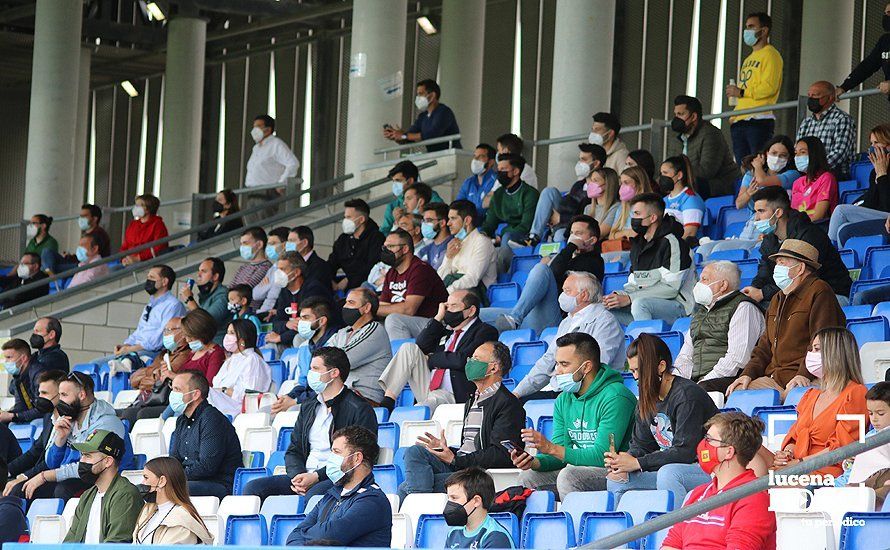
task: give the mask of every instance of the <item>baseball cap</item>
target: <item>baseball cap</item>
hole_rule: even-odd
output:
[[[125,444],[122,438],[113,432],[105,430],[97,429],[89,434],[84,441],[72,445],[74,449],[78,451],[82,454],[94,452],[100,452],[118,460],[123,456],[125,449]]]

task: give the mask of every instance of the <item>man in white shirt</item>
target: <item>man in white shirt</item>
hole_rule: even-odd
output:
[[[282,187],[249,193],[246,198],[246,207],[252,207],[282,195],[288,179],[296,177],[300,162],[289,147],[279,138],[273,134],[275,129],[275,120],[268,115],[259,115],[254,120],[250,134],[255,143],[247,163],[244,185],[247,188],[278,184]],[[259,220],[273,216],[277,213],[279,205],[274,205],[257,214],[245,216],[245,225],[257,223]]]
[[[563,286],[563,291],[559,298],[559,306],[568,315],[558,326],[557,333],[544,355],[537,361],[530,371],[514,389],[513,393],[524,400],[528,398],[555,398],[557,392],[549,392],[545,395],[539,392],[551,383],[551,379],[555,374],[556,339],[570,332],[582,332],[591,335],[597,342],[600,348],[600,361],[615,370],[623,370],[625,359],[625,345],[624,332],[615,316],[602,305],[602,287],[598,279],[588,272],[569,271]],[[536,397],[528,397],[537,393]]]
[[[693,313],[690,328],[685,334],[684,343],[674,365],[678,375],[695,381],[706,390],[724,393],[750,359],[754,347],[765,329],[764,317],[756,302],[739,292],[740,280],[740,271],[737,265],[729,261],[716,261],[706,265],[693,290],[693,296],[698,305]]]
[[[477,212],[475,205],[467,200],[455,200],[449,207],[447,227],[453,238],[448,244],[444,259],[437,272],[444,282],[449,293],[461,289],[478,289],[480,294],[497,281],[496,252],[491,239],[481,234],[476,228]]]

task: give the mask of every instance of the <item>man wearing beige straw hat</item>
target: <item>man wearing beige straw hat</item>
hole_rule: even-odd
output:
[[[737,389],[777,389],[783,401],[787,392],[797,386],[809,386],[814,377],[807,370],[804,362],[808,347],[817,332],[826,327],[845,325],[846,319],[832,288],[814,274],[822,267],[818,261],[819,253],[815,247],[802,240],[786,239],[777,253],[769,257],[776,264],[773,274],[773,280],[780,290],[772,297],[766,316],[766,329],[758,341],[742,374],[727,390],[727,395]]]

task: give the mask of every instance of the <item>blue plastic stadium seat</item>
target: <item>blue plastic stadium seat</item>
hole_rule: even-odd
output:
[[[847,306],[843,306],[842,309],[848,321],[855,319],[864,319],[872,317],[872,305],[849,305]]]
[[[378,424],[381,423],[389,421],[389,410],[384,407],[374,407],[375,415],[376,415]]]
[[[391,341],[391,349],[393,356],[398,352],[402,344],[409,343],[415,343],[415,339],[411,338],[407,339],[397,339]]]
[[[644,540],[642,548],[647,549],[660,549],[664,540],[667,536],[669,529],[666,528],[654,533],[649,534]],[[646,521],[648,521],[664,514],[660,512],[650,512],[646,514]]]
[[[41,499],[36,499],[32,502],[27,514],[28,524],[33,526],[34,518],[39,515],[57,515],[61,514],[65,504],[64,500],[60,498],[43,498]]]
[[[507,389],[512,392],[515,388],[517,384],[516,380],[512,377],[513,375],[512,368],[510,374],[511,377],[502,379],[502,385]]]
[[[524,512],[524,516],[530,513],[543,513],[555,511],[555,494],[549,491],[535,490],[526,500],[526,508]]]
[[[805,387],[796,387],[789,391],[786,395],[783,405],[788,406],[796,406],[806,391],[813,388],[810,386]]]
[[[286,451],[289,445],[290,445],[292,433],[294,429],[293,427],[282,427],[279,431],[277,440],[276,451]]]
[[[506,530],[511,534],[511,537],[515,544],[519,541],[521,536],[519,519],[516,515],[510,512],[499,512],[497,513],[489,513],[489,516],[494,519]]]
[[[882,316],[890,322],[890,302],[882,302],[875,305],[871,315],[875,317]]]
[[[288,374],[286,378],[296,380],[300,383],[305,384],[305,381],[300,382],[300,374],[298,371],[298,355],[299,353],[297,348],[289,348],[284,350],[279,359],[281,361],[286,365]]]
[[[443,548],[444,542],[451,528],[447,524],[442,514],[422,514],[417,518],[416,534],[414,548]]]
[[[860,267],[856,253],[856,252],[850,249],[842,249],[838,251],[838,252],[843,262],[848,269],[855,269]]]
[[[614,498],[613,494],[607,491],[587,491],[589,492],[576,491],[566,495],[561,504],[560,511],[567,513],[573,518],[576,533],[580,533],[581,527],[581,518],[585,512],[608,512],[614,510]]]
[[[400,468],[392,464],[386,465],[375,465],[373,468],[374,479],[383,492],[389,494],[398,494],[398,488],[403,480],[403,477]]]
[[[854,180],[847,180],[838,182],[838,191],[839,195],[840,195],[847,191],[858,190],[862,188],[857,180],[853,179]]]
[[[285,450],[277,450],[272,452],[266,465],[266,467],[269,471],[274,473],[276,467],[285,465]]]
[[[725,404],[725,408],[737,408],[749,416],[752,414],[755,407],[770,407],[780,405],[780,395],[778,391],[773,389],[755,389],[751,390],[736,390],[731,393]]]
[[[510,273],[513,274],[520,272],[528,272],[541,261],[541,256],[537,254],[533,254],[529,255],[514,255],[511,261]]]
[[[108,390],[111,391],[113,397],[117,395],[121,391],[131,389],[129,381],[130,373],[124,372],[117,372],[110,379],[108,385]]]
[[[500,334],[499,341],[505,344],[512,350],[514,344],[520,342],[530,342],[535,341],[535,334],[533,329],[525,328],[527,329],[520,329],[505,331]]]
[[[574,530],[572,518],[564,512],[540,513],[528,513],[524,514],[521,542],[521,548],[545,548],[554,549],[575,547],[575,542]]]
[[[732,224],[745,224],[751,216],[750,211],[746,208],[737,210],[734,206],[724,207],[720,209],[716,230],[719,234],[714,234],[712,229],[712,238],[725,238],[727,236],[727,231]]]
[[[722,196],[712,197],[705,200],[706,216],[702,223],[708,225],[716,223],[720,210],[725,207],[733,206],[735,202],[733,195],[724,195]]]
[[[617,262],[605,262],[605,274],[620,273],[618,272],[626,271],[626,267],[625,264],[615,261]]]
[[[552,417],[554,409],[555,399],[539,399],[527,401],[524,406],[527,418],[531,419],[531,425],[536,427],[540,417],[544,416],[548,416]]]
[[[773,434],[786,434],[796,421],[797,415],[796,407],[788,405],[782,405],[771,407],[755,407],[752,412],[751,416],[759,417],[763,421],[765,426],[762,434],[767,435],[770,430],[770,417],[781,415],[793,415],[795,419],[782,419],[776,418],[774,421],[774,427]]]
[[[521,288],[518,283],[510,282],[511,283],[495,284],[488,288],[488,296],[490,307],[503,307],[512,308],[521,295]]]
[[[708,257],[708,261],[720,261],[718,260],[738,261],[747,260],[749,255],[748,251],[744,249],[732,249],[728,250],[724,250],[712,252]]]
[[[648,333],[653,334],[665,332],[669,331],[669,326],[662,320],[652,319],[654,320],[640,320],[631,322],[627,327],[625,334],[635,339],[637,337],[642,333]]]
[[[404,456],[408,448],[409,447],[399,447],[401,448],[396,448],[393,456],[392,463],[399,468],[401,472],[405,472]],[[398,444],[398,437],[397,442]]]
[[[549,347],[556,338],[558,327],[548,327],[543,330],[539,336],[539,339],[545,343]]]
[[[674,497],[672,492],[668,490],[632,490],[624,493],[621,498],[616,507],[616,511],[621,511],[629,513],[635,525],[642,524],[645,520],[646,514],[651,511],[664,512],[668,512],[674,510]]]
[[[415,400],[413,392],[407,383],[400,393],[396,401],[396,406],[403,407],[409,407],[415,405]]]
[[[512,274],[509,281],[520,285],[521,286],[525,285],[528,278],[529,272],[527,271],[519,271]]]
[[[682,333],[688,332],[691,322],[691,317],[681,317],[676,319],[672,326],[670,330]]]
[[[266,497],[262,504],[260,511],[260,515],[264,518],[271,532],[271,523],[274,516],[283,516],[294,515],[302,513],[305,505],[305,497],[298,495],[272,495]]]
[[[275,388],[280,388],[282,384],[288,377],[288,365],[281,361],[272,360],[270,361],[266,360],[271,370],[271,377]]]
[[[519,365],[514,364],[509,371],[509,375],[514,381],[517,380],[521,381],[523,379],[527,376],[533,367],[533,364]]]
[[[887,541],[890,534],[890,513],[884,512],[867,513],[863,512],[850,512],[845,514],[840,533],[839,550],[869,550],[887,547]]]
[[[630,514],[623,512],[586,512],[581,516],[579,534],[577,543],[583,545],[626,530],[633,526],[633,522]]]
[[[864,161],[857,161],[851,164],[850,173],[853,179],[857,181],[858,185],[858,188],[863,189],[868,187],[870,174],[872,167],[871,163],[866,160]]]
[[[257,467],[253,468],[238,468],[235,473],[233,488],[233,495],[242,495],[244,487],[252,480],[271,476],[270,473],[266,468]]]
[[[553,416],[542,416],[538,418],[536,426],[537,431],[541,433],[545,437],[549,440],[551,439],[553,430]]]
[[[638,383],[637,381],[630,372],[621,372],[624,384],[635,396],[639,395]]]
[[[430,419],[430,412],[429,407],[416,405],[414,406],[403,406],[395,407],[390,415],[389,422],[395,423],[401,425],[402,422],[407,421],[421,421]]]
[[[890,278],[879,278],[881,279],[869,280],[858,280],[853,283],[850,294],[850,301],[852,302],[857,294],[860,292],[874,288],[890,285]]]
[[[276,356],[276,350],[271,348],[262,348],[261,351],[264,360],[268,362],[275,360]]]
[[[139,470],[143,469],[145,464],[147,461],[147,455],[143,454],[133,454],[133,469]]]
[[[387,422],[378,424],[378,444],[380,447],[398,449],[399,435],[399,426],[391,422]]]
[[[853,334],[856,338],[857,343],[860,347],[869,342],[883,342],[890,339],[890,331],[888,331],[888,321],[882,316],[861,319],[849,320],[847,323],[847,327]]]
[[[839,195],[839,204],[852,204],[856,202],[861,198],[865,191],[861,189],[856,190],[850,190],[846,191]]]
[[[682,347],[684,340],[684,336],[682,333],[674,331],[672,331],[655,334],[667,344],[671,352],[673,358],[675,361]]]
[[[874,279],[879,277],[884,268],[890,266],[890,246],[879,246],[868,248],[863,263],[862,272],[859,278],[866,279]]]
[[[737,222],[731,223],[723,230],[723,239],[736,238],[740,236],[745,227],[747,222]]]
[[[276,515],[271,518],[271,526],[269,530],[269,537],[268,542],[269,546],[285,546],[288,537],[293,531],[305,518],[305,514],[296,514],[294,515]]]
[[[267,524],[263,517],[258,514],[250,515],[232,515],[227,518],[224,541],[226,546],[234,545],[237,546],[259,546],[264,544],[268,539]]]
[[[880,247],[887,244],[884,235],[871,235],[869,236],[859,236],[848,238],[844,243],[838,243],[841,248],[854,250],[856,253],[858,258],[864,262],[868,248],[871,247]]]
[[[622,290],[627,282],[629,274],[629,271],[621,271],[623,272],[605,274],[602,282],[603,284],[603,294],[606,295],[616,291]]]
[[[744,279],[756,277],[759,265],[759,259],[754,259],[749,257],[749,259],[734,261],[740,270],[740,277]]]
[[[531,342],[518,342],[512,345],[512,364],[514,369],[518,366],[534,365],[536,361],[543,356],[547,349],[547,344],[542,341],[535,341]]]

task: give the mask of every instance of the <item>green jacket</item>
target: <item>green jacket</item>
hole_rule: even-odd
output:
[[[552,443],[565,447],[565,461],[543,453],[536,456],[540,464],[539,471],[550,471],[562,468],[568,464],[576,466],[604,466],[604,453],[609,450],[609,434],[615,434],[616,451],[628,450],[634,427],[634,412],[637,402],[631,391],[625,387],[622,376],[607,365],[601,364],[596,377],[588,390],[580,396],[574,393],[563,392],[557,397],[554,407]]]
[[[227,330],[227,326],[232,319],[232,315],[228,310],[228,289],[225,285],[220,285],[209,294],[205,294],[200,292],[195,296],[197,302],[200,307],[213,317],[218,329],[213,341],[218,344],[221,345]]]
[[[508,224],[502,234],[513,233],[525,235],[529,233],[534,217],[535,211],[539,196],[539,191],[522,181],[517,191],[513,195],[508,195],[504,186],[498,188],[493,195],[482,226],[479,231],[493,238],[499,224],[504,223]]]
[[[101,520],[100,537],[100,543],[127,543],[131,542],[136,523],[143,506],[144,502],[137,488],[126,479],[118,474],[111,483],[102,500],[100,516]],[[80,498],[69,530],[63,542],[84,543],[92,503],[98,491],[97,487],[93,486],[86,490]]]
[[[47,235],[47,237],[41,242],[37,244],[36,237],[29,240],[24,251],[27,253],[34,253],[40,256],[44,250],[51,250],[57,252],[59,248],[58,243],[54,237]]]
[[[385,213],[383,222],[380,227],[380,231],[385,235],[388,235],[391,231],[395,224],[393,213],[395,208],[403,207],[404,203],[404,193],[391,201],[387,206]],[[433,189],[431,197],[431,203],[437,202],[444,203],[443,199]]]

